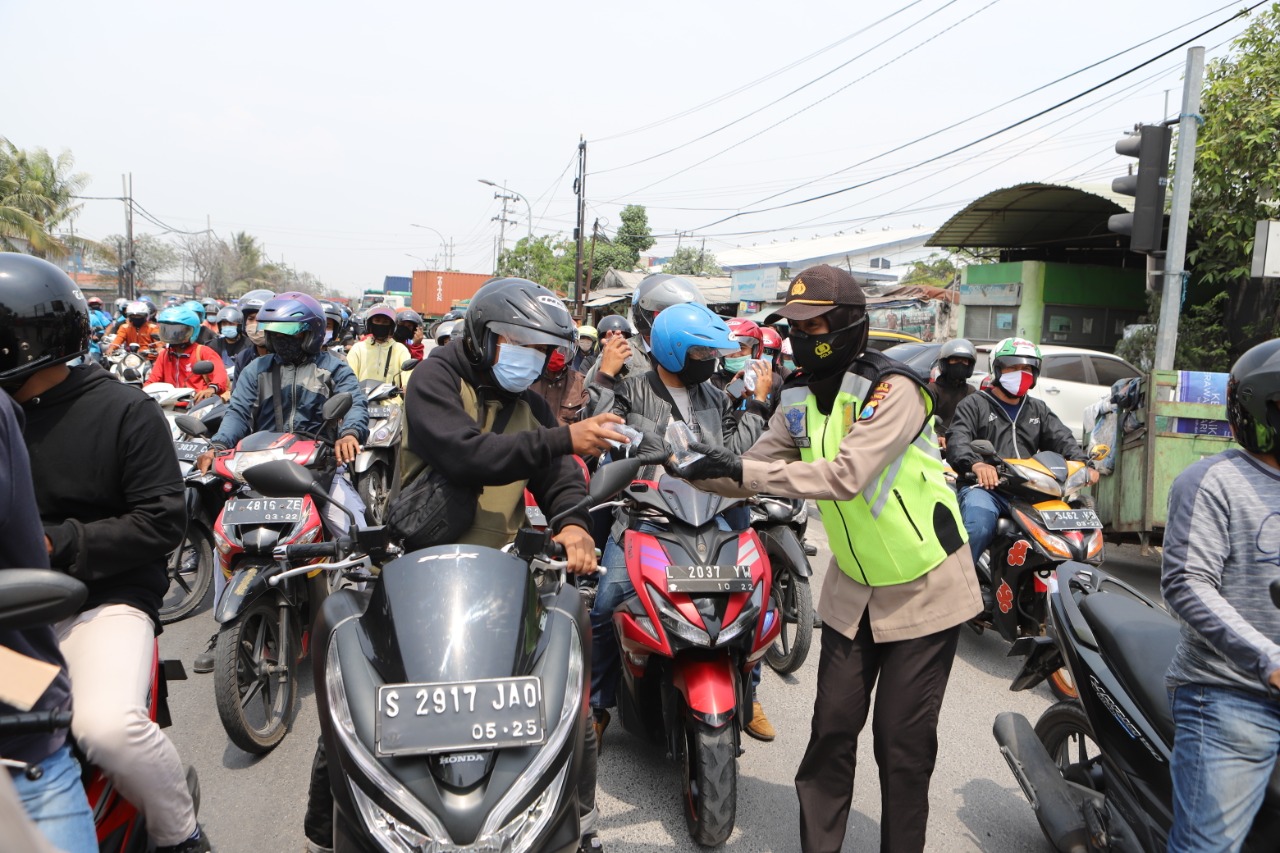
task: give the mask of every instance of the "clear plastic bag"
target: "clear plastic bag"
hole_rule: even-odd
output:
[[[625,452],[629,455],[631,451],[638,450],[644,436],[640,431],[628,426],[624,424],[613,424],[612,428],[619,433],[628,439],[630,443],[625,445],[623,443],[610,440],[609,443],[615,449],[622,448],[626,448]]]
[[[701,458],[706,455],[691,449],[690,445],[698,440],[691,428],[683,421],[673,419],[669,423],[664,436],[666,442],[672,450],[673,461],[676,467],[682,468]]]

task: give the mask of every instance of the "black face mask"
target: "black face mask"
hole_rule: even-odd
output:
[[[944,362],[939,365],[939,378],[951,384],[958,385],[965,383],[973,374],[974,366],[972,362],[964,361],[953,364]]]
[[[267,332],[269,347],[283,363],[290,365],[299,365],[307,360],[308,354],[304,348],[303,337],[286,335],[273,332]]]
[[[717,367],[717,359],[698,360],[686,361],[685,366],[677,375],[683,385],[687,388],[695,387],[710,379]]]
[[[403,326],[398,326],[394,328],[393,336],[396,341],[403,343],[409,342],[413,336],[413,329]]]
[[[828,377],[846,370],[861,353],[865,347],[868,332],[866,316],[849,325],[823,335],[809,335],[793,328],[790,336],[796,367],[814,378]]]
[[[146,318],[134,317],[129,317],[129,324],[135,328],[142,328],[146,322]]]
[[[391,335],[392,327],[384,324],[370,324],[369,331],[376,341],[385,341]]]

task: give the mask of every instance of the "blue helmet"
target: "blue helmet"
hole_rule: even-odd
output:
[[[198,317],[200,322],[203,323],[206,317],[206,310],[204,305],[198,300],[190,300],[183,303],[182,307],[191,309]]]
[[[326,320],[323,309],[313,296],[299,292],[285,292],[267,301],[262,307],[257,316],[259,331],[294,336],[304,332],[303,351],[313,355],[319,352],[323,345]]]
[[[680,373],[690,359],[700,361],[738,352],[739,348],[725,320],[711,312],[705,305],[690,302],[670,306],[659,312],[653,321],[650,345],[654,357],[662,367],[673,373]]]
[[[201,321],[194,310],[186,305],[164,308],[159,314],[156,321],[159,327],[159,336],[162,342],[171,345],[181,345],[194,342],[201,324]]]

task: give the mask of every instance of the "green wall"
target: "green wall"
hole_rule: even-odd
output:
[[[1053,304],[1083,305],[1141,310],[1146,307],[1145,272],[1141,270],[1078,265],[1047,264],[1044,276],[1044,301]]]

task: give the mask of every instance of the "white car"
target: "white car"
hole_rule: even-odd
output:
[[[1109,395],[1112,384],[1119,380],[1141,376],[1140,370],[1117,356],[1093,350],[1062,346],[1040,345],[1043,361],[1040,377],[1029,395],[1044,400],[1059,419],[1076,433],[1078,441],[1085,442],[1083,411],[1088,406]],[[978,345],[979,366],[989,363],[991,345]],[[975,379],[979,384],[982,377],[975,375]]]

